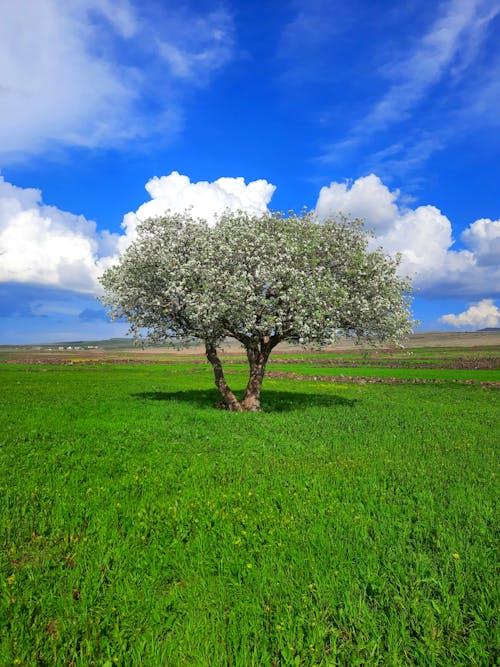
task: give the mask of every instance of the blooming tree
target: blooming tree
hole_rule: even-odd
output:
[[[397,275],[398,260],[384,255],[380,249],[368,250],[369,238],[360,220],[330,219],[320,223],[312,213],[286,215],[270,212],[260,215],[226,212],[212,228],[205,220],[195,219],[187,213],[168,213],[161,217],[146,220],[138,227],[136,239],[120,257],[117,264],[106,271],[101,280],[105,290],[104,302],[113,318],[126,318],[135,337],[157,342],[172,339],[184,342],[196,338],[204,341],[207,358],[213,367],[215,380],[225,407],[233,411],[254,411],[260,409],[260,394],[267,361],[273,348],[282,341],[322,346],[346,335],[365,342],[398,342],[410,332],[409,283]],[[233,337],[245,348],[250,368],[249,379],[243,398],[239,401],[226,382],[218,349],[226,337]]]

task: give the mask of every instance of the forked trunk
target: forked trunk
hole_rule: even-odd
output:
[[[247,355],[250,367],[250,374],[248,383],[241,404],[244,411],[261,411],[260,398],[263,380],[265,373],[265,369],[269,354],[269,352],[256,349],[247,349]]]
[[[227,410],[241,412],[243,409],[239,401],[229,387],[225,380],[221,362],[217,354],[216,348],[214,344],[206,342],[206,356],[212,365],[214,372],[215,383],[223,399],[223,405]]]
[[[266,366],[271,350],[277,343],[277,337],[271,339],[267,335],[261,343],[262,344],[247,348],[247,356],[250,368],[250,373],[249,378],[243,399],[239,401],[229,387],[225,379],[221,362],[217,354],[216,346],[212,343],[206,342],[206,354],[208,359],[212,365],[214,372],[215,383],[221,395],[223,401],[222,405],[226,410],[241,412],[252,412],[261,411],[260,398],[262,385],[265,373]]]

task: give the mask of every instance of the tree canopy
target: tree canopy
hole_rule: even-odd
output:
[[[409,282],[397,274],[399,259],[385,255],[381,249],[369,250],[370,237],[360,220],[330,219],[320,222],[313,213],[283,215],[272,211],[262,215],[250,215],[244,212],[226,212],[212,227],[203,219],[195,219],[188,213],[170,213],[146,220],[139,225],[136,239],[120,257],[117,264],[106,271],[101,280],[105,290],[104,302],[113,318],[126,318],[134,336],[156,342],[174,339],[179,343],[194,338],[203,340],[225,408],[239,411],[260,409],[260,392],[266,364],[272,349],[282,341],[321,346],[346,336],[370,343],[384,342],[397,343],[410,334]],[[217,350],[226,337],[236,338],[245,348],[250,366],[250,378],[244,397],[240,402],[227,385]]]

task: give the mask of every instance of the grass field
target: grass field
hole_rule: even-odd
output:
[[[448,382],[459,377],[500,382],[499,370],[388,369],[371,367],[327,368],[298,357],[289,365],[274,364],[280,370],[320,376],[337,373],[399,377],[430,376],[443,380],[441,384],[353,385],[284,378],[265,380],[262,414],[233,414],[213,409],[217,398],[208,366],[189,359],[172,364],[130,365],[0,365],[0,579],[0,665],[131,666],[418,665],[498,665],[500,660],[498,551],[499,541],[498,485],[500,392],[496,388]],[[228,378],[237,390],[245,385],[244,365],[232,364]],[[447,358],[468,353],[446,350]],[[427,359],[440,356],[426,349]]]

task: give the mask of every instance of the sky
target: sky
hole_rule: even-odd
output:
[[[500,325],[500,6],[497,0],[438,0],[434,3],[360,0],[213,1],[127,0],[19,0],[3,3],[0,27],[0,344],[21,344],[109,338],[126,334],[126,322],[110,323],[99,301],[99,276],[131,242],[140,219],[187,208],[210,221],[226,208],[251,211],[315,209],[319,219],[340,214],[362,218],[387,253],[402,253],[401,272],[412,277],[414,288],[413,312],[421,330],[473,330]]]

